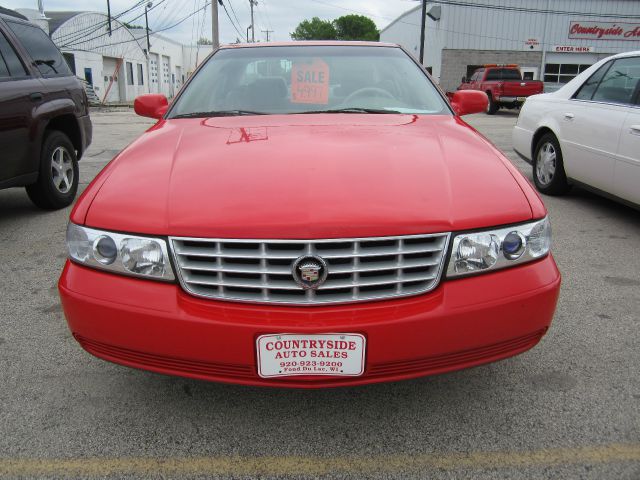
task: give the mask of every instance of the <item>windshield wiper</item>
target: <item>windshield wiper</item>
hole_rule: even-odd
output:
[[[224,110],[220,111],[212,111],[192,112],[175,115],[171,117],[171,119],[184,118],[203,118],[216,117],[231,116],[254,115],[266,115],[269,113],[263,112],[252,111],[244,110]]]
[[[330,113],[360,113],[383,114],[396,114],[403,113],[398,111],[390,109],[375,109],[371,108],[351,107],[345,107],[347,108],[342,108],[310,111],[296,112],[294,113],[299,114],[307,114]]]

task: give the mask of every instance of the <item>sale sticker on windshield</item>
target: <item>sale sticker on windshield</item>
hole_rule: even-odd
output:
[[[364,372],[364,364],[366,340],[364,336],[359,334],[332,333],[330,334],[273,334],[260,336],[257,340],[257,353],[258,373],[262,378],[289,376],[307,375],[358,376]]]
[[[329,100],[329,67],[326,62],[320,59],[315,59],[310,63],[295,63],[292,68],[291,73],[292,77],[291,86],[291,103],[327,104]]]

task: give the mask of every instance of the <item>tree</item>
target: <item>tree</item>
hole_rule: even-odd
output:
[[[318,17],[313,17],[311,21],[307,20],[302,21],[290,35],[293,40],[333,40],[337,39],[336,29],[331,21],[322,20]]]
[[[197,45],[212,45],[212,41],[209,39],[205,37],[200,37],[197,42]]]
[[[378,41],[379,39],[380,33],[375,24],[371,19],[365,16],[352,14],[340,17],[333,22],[337,35],[337,39],[341,40],[358,41]]]

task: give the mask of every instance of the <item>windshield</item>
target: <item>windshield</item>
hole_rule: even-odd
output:
[[[363,46],[313,46],[305,45],[223,49],[212,56],[185,88],[170,111],[168,118],[253,114],[289,114],[334,111],[382,113],[442,114],[450,111],[436,88],[410,57],[399,48]]]

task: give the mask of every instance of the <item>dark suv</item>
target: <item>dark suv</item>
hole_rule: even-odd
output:
[[[74,200],[78,186],[78,160],[91,142],[92,127],[89,115],[87,96],[79,80],[73,75],[61,53],[43,30],[17,13],[2,9],[0,13],[0,188],[25,186],[29,197],[38,206],[45,209],[58,209],[69,205]]]

